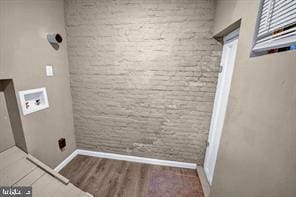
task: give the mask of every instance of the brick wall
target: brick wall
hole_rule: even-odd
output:
[[[66,0],[65,6],[66,28],[67,32],[74,114],[77,142],[79,148],[91,150],[170,160],[203,163],[216,85],[221,47],[211,36],[211,31],[214,15],[214,3],[208,0],[75,0]]]

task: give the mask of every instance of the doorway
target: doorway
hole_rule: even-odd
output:
[[[27,148],[23,129],[19,111],[17,101],[14,85],[12,79],[0,79],[0,131],[1,129],[0,138],[0,152],[4,151],[15,145],[21,149],[25,152],[27,152]]]
[[[209,134],[208,141],[208,145],[206,151],[204,166],[204,170],[207,178],[210,185],[212,185],[212,183],[217,157],[224,121],[228,100],[233,71],[234,69],[235,59],[237,50],[237,46],[239,34],[239,28],[223,38],[224,42],[222,55],[220,67],[220,73],[218,79],[217,87],[214,104]]]
[[[0,88],[0,125],[1,129],[0,136],[0,153],[10,148],[15,145],[14,137],[13,134],[9,118],[8,111],[6,105],[5,96],[3,91],[1,91],[1,87]],[[1,83],[0,85],[1,86]]]

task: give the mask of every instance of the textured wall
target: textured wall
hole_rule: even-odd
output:
[[[65,6],[66,28],[68,39],[68,48],[75,123],[78,147],[84,149],[172,160],[202,163],[204,156],[217,78],[217,71],[221,47],[211,36],[211,31],[214,15],[214,2],[207,0],[187,0],[183,1],[173,0],[128,0],[114,1],[92,0],[84,1],[66,0]]]

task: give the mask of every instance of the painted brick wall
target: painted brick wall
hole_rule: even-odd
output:
[[[67,32],[74,114],[78,148],[91,150],[170,160],[203,163],[217,78],[221,47],[211,36],[211,31],[214,15],[214,2],[207,0],[66,0],[65,7],[66,28]]]

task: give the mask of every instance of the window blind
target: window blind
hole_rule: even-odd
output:
[[[269,49],[280,48],[296,44],[296,0],[262,0],[262,4],[259,18],[258,23],[258,27],[255,45],[253,49],[254,52],[259,52],[269,50]]]

